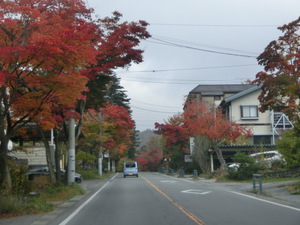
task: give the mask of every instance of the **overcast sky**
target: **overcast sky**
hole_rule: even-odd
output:
[[[173,0],[85,0],[89,7],[95,8],[95,14],[101,18],[108,16],[114,11],[121,12],[124,21],[135,21],[144,20],[150,24],[148,28],[152,38],[142,42],[140,48],[144,50],[144,62],[130,67],[128,71],[117,70],[117,75],[121,80],[121,84],[127,92],[128,96],[131,100],[131,107],[133,111],[133,119],[136,123],[137,130],[154,129],[154,122],[162,123],[177,112],[182,112],[182,105],[187,94],[199,84],[232,84],[241,83],[255,78],[256,73],[263,69],[257,65],[256,58],[272,40],[277,40],[281,32],[276,28],[297,19],[300,15],[300,0],[294,0]]]

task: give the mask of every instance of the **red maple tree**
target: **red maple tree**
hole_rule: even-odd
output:
[[[276,40],[272,41],[258,57],[257,59],[259,64],[264,67],[264,71],[257,73],[256,79],[252,82],[261,86],[261,93],[259,96],[259,100],[261,104],[260,109],[263,112],[270,109],[270,108],[279,112],[282,111],[288,114],[291,118],[295,117],[299,117],[300,84],[299,80],[300,76],[300,37],[299,33],[300,21],[300,16],[298,19],[280,27],[278,29],[284,33]]]
[[[58,1],[44,0],[39,1],[31,0],[21,0],[15,1],[5,0],[1,2],[0,17],[0,86],[0,139],[1,143],[0,154],[0,184],[7,180],[7,187],[11,186],[7,165],[7,144],[9,139],[15,132],[31,122],[38,124],[42,129],[59,128],[65,124],[69,117],[75,115],[69,110],[74,110],[76,100],[79,111],[75,114],[79,119],[77,128],[80,128],[80,122],[85,111],[89,108],[100,110],[101,102],[98,94],[88,95],[97,89],[94,84],[103,83],[101,77],[105,74],[110,74],[112,69],[129,66],[133,63],[138,63],[142,61],[142,50],[136,48],[141,39],[145,39],[151,36],[146,30],[147,22],[141,21],[136,23],[120,22],[121,14],[116,12],[110,17],[93,21],[91,14],[92,10],[86,8],[84,2],[80,0],[62,0]],[[86,98],[90,104],[86,108]]]
[[[218,109],[215,109],[215,107],[209,107],[209,104],[203,101],[200,104],[195,101],[186,102],[186,106],[183,114],[184,120],[184,126],[187,130],[187,131],[191,136],[198,135],[208,138],[211,142],[212,146],[217,154],[219,160],[221,164],[221,170],[225,168],[225,161],[222,155],[222,153],[218,146],[219,142],[236,142],[239,137],[244,136],[251,136],[251,131],[240,125],[236,123],[230,121],[226,119],[224,114]]]
[[[1,79],[0,94],[0,137],[1,142],[0,155],[0,184],[7,183],[6,187],[10,188],[11,182],[7,167],[7,142],[14,132],[29,123],[34,122],[39,124],[48,129],[56,126],[51,110],[52,107],[65,104],[74,106],[75,101],[80,98],[82,89],[84,90],[87,79],[79,72],[79,68],[84,66],[88,63],[92,63],[95,50],[93,46],[93,23],[91,19],[90,10],[86,9],[83,2],[79,0],[66,0],[56,1],[44,0],[40,1],[28,0],[9,1],[1,1],[0,20],[0,75]]]

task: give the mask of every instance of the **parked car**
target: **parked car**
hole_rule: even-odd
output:
[[[138,177],[138,166],[137,162],[133,161],[129,162],[124,162],[123,172],[124,174],[124,179],[127,176],[134,176]]]
[[[38,176],[49,175],[49,170],[48,165],[42,164],[33,164],[28,166],[28,179],[33,181],[34,177]],[[82,176],[80,174],[76,173],[75,174],[75,182],[77,183],[81,183],[83,180]],[[66,171],[62,169],[61,170],[61,175],[64,176],[66,175]]]
[[[232,169],[236,171],[240,166],[240,163],[232,163],[227,166],[229,167],[227,168]]]
[[[274,151],[257,152],[259,153],[250,154],[249,156],[254,158],[256,162],[262,164],[265,168],[269,169],[272,168],[273,165],[278,162],[284,164],[286,164],[286,162],[283,156],[276,150],[272,150]]]
[[[286,164],[286,162],[283,156],[276,150],[271,150],[273,151],[268,151],[255,153],[248,155],[253,158],[254,158],[256,163],[262,164],[265,168],[269,169],[277,162],[279,162],[283,164]],[[236,170],[239,168],[240,164],[238,163],[233,163],[229,165],[228,164],[228,168]]]

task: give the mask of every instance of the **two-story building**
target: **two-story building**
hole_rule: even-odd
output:
[[[249,139],[251,145],[276,145],[276,139],[281,135],[284,130],[292,128],[293,126],[286,115],[280,112],[276,112],[268,110],[263,113],[259,111],[259,102],[258,97],[261,91],[261,86],[253,86],[249,88],[236,94],[226,98],[224,98],[219,106],[223,111],[226,115],[227,119],[248,128],[252,130],[253,136]]]
[[[233,154],[237,151],[254,152],[264,150],[272,150],[276,148],[276,139],[281,135],[284,130],[292,128],[293,126],[286,115],[280,112],[269,111],[261,112],[259,110],[259,102],[258,97],[261,91],[261,87],[256,85],[246,84],[226,84],[222,85],[199,85],[190,92],[187,99],[195,99],[200,102],[200,101],[204,100],[209,103],[213,103],[216,107],[221,108],[227,119],[251,130],[253,135],[253,136],[249,138],[246,145],[242,145],[220,146],[224,157],[227,162],[230,162]],[[218,164],[216,156],[212,151],[211,156],[212,166],[215,162]]]

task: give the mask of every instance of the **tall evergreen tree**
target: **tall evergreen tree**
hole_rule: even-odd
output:
[[[120,84],[120,78],[117,78],[115,74],[113,74],[110,77],[111,86],[108,89],[106,96],[105,95],[106,99],[107,100],[111,103],[110,104],[122,106],[126,108],[126,109],[130,109],[130,108],[129,104],[130,100],[127,95],[125,90],[124,89]]]

